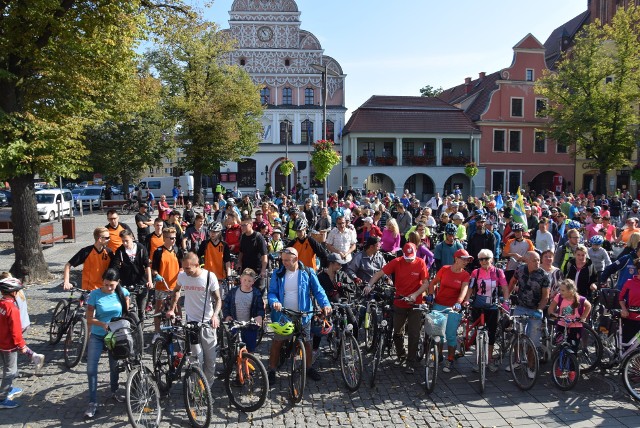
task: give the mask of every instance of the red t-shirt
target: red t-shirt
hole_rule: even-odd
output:
[[[637,277],[639,276],[635,276],[631,279],[629,279],[625,282],[619,295],[619,301],[625,300],[627,308],[632,307],[640,307],[640,278]],[[636,321],[640,320],[640,313],[634,312],[630,312],[628,319]]]
[[[0,304],[0,351],[7,352],[11,352],[23,348],[26,344],[22,334],[20,315],[19,310],[14,298],[9,296],[1,297]]]
[[[383,267],[383,272],[388,275],[395,274],[396,296],[406,296],[417,291],[421,286],[423,282],[428,276],[428,270],[426,264],[422,258],[416,258],[411,262],[406,262],[402,256],[394,259]],[[397,300],[393,304],[400,308],[411,308],[413,304]],[[422,295],[417,297],[415,304],[422,303],[423,299]]]
[[[463,282],[467,284],[470,280],[470,274],[464,270],[457,273],[451,271],[451,264],[443,267],[436,273],[436,279],[440,280],[440,284],[439,289],[435,298],[435,303],[444,306],[450,307],[457,303],[459,299]]]

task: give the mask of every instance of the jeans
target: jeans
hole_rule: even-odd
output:
[[[413,308],[400,308],[394,305],[393,320],[393,328],[394,330],[393,337],[396,350],[398,356],[407,355],[407,365],[414,365],[416,358],[420,332],[422,324],[422,315],[420,311],[413,310]],[[408,341],[408,354],[405,354],[404,347],[404,332],[405,324],[407,325]]]
[[[16,351],[8,352],[0,352],[0,359],[2,360],[3,368],[3,376],[2,381],[0,385],[0,401],[4,401],[7,397],[12,388],[12,383],[18,373],[18,368],[17,364],[18,352]]]
[[[89,387],[89,402],[93,403],[97,403],[97,388],[98,368],[100,357],[104,348],[104,338],[93,334],[91,334],[89,338],[87,349],[87,372]],[[110,385],[112,394],[116,392],[118,388],[119,377],[119,373],[116,360],[109,355]]]
[[[446,313],[447,319],[445,334],[447,345],[454,348],[457,344],[457,330],[461,320],[462,316],[460,313],[454,311],[450,311]],[[438,311],[441,311],[449,308],[449,307],[441,305],[434,303],[433,308]]]
[[[534,345],[538,348],[541,346],[542,322],[542,311],[535,309],[531,309],[520,306],[516,306],[514,311],[514,315],[518,316],[523,315],[539,317],[535,319],[528,319],[525,329],[525,333],[532,341]]]

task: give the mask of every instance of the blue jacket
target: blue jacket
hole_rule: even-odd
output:
[[[223,313],[224,317],[231,316],[235,320],[237,320],[236,308],[235,301],[236,295],[240,287],[234,287],[226,295],[223,305]],[[250,317],[253,318],[260,316],[264,319],[265,314],[263,301],[261,293],[257,288],[253,288],[252,302],[250,312]]]
[[[618,290],[621,290],[625,282],[629,279],[633,278],[633,276],[638,274],[637,270],[634,264],[636,253],[632,252],[618,259],[610,265],[605,268],[600,277],[600,282],[605,283],[612,274],[619,271],[618,280],[616,285]]]
[[[315,272],[311,269],[306,268],[301,262],[298,262],[298,309],[301,311],[309,311],[313,310],[312,293],[320,306],[321,307],[331,306],[329,300],[324,290],[321,286]],[[268,294],[268,303],[273,309],[273,304],[277,302],[284,303],[284,281],[286,268],[282,265],[271,277]],[[281,316],[281,312],[271,311],[271,318],[273,322],[278,322]],[[313,315],[306,315],[302,320],[303,325],[307,324],[311,319]]]

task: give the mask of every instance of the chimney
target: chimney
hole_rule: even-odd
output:
[[[466,77],[465,80],[465,93],[468,94],[471,90],[471,77]]]
[[[481,80],[485,78],[486,74],[485,72],[479,72],[479,79]]]

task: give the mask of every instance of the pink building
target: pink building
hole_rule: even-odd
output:
[[[514,46],[513,62],[510,66],[492,74],[480,73],[477,79],[466,78],[464,84],[445,90],[439,97],[464,110],[480,130],[479,166],[484,167],[486,187],[489,191],[500,190],[514,192],[519,188],[541,191],[561,185],[563,189],[572,188],[575,166],[568,147],[546,137],[544,129],[548,119],[541,113],[547,101],[534,92],[535,81],[548,69],[545,60],[545,48],[533,35],[529,34]]]

